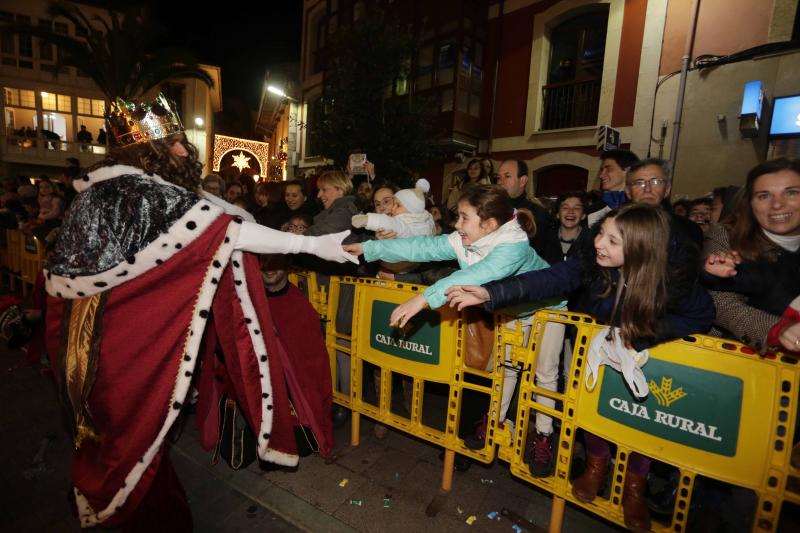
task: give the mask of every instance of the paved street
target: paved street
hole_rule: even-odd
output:
[[[455,473],[453,491],[436,518],[426,517],[425,508],[440,486],[441,466],[439,449],[391,430],[386,440],[377,440],[372,434],[372,423],[363,417],[361,446],[349,450],[349,423],[336,432],[338,460],[328,465],[324,459],[314,456],[302,459],[298,471],[262,470],[256,465],[236,473],[223,464],[211,465],[211,454],[201,450],[190,421],[171,455],[191,501],[196,531],[221,532],[256,531],[361,531],[365,532],[420,531],[512,531],[509,520],[490,520],[486,514],[507,507],[546,528],[550,510],[549,496],[510,476],[505,463],[488,466],[474,465],[467,473]],[[0,514],[0,530],[6,532],[67,532],[80,531],[66,501],[70,444],[61,424],[54,390],[49,379],[30,367],[7,370],[20,360],[20,354],[1,351],[0,398],[3,408],[0,418],[4,434],[0,445],[0,464],[3,510]],[[563,531],[602,533],[616,528],[568,506]],[[471,528],[465,522],[470,515],[478,517]],[[483,484],[480,479],[492,479],[492,485]],[[351,500],[361,500],[361,506],[351,504]],[[339,485],[343,479],[349,480],[344,488]],[[383,505],[388,496],[389,508]]]

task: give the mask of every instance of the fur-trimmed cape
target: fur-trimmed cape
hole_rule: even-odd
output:
[[[164,452],[164,439],[185,403],[196,374],[208,367],[220,347],[240,406],[257,437],[259,458],[291,467],[298,462],[284,379],[270,379],[283,374],[283,360],[279,357],[269,309],[255,256],[234,249],[242,222],[206,200],[133,167],[117,165],[97,169],[75,184],[80,193],[67,215],[56,248],[45,269],[48,296],[47,327],[48,348],[67,406],[71,409],[80,444],[73,457],[71,473],[81,526],[88,527],[100,524],[112,527],[124,523],[135,511],[150,487]]]

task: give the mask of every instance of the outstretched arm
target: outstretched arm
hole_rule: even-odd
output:
[[[486,289],[480,286],[472,285],[454,285],[447,289],[445,293],[450,306],[456,308],[460,311],[467,307],[471,306],[482,305],[490,300],[490,295]]]
[[[370,262],[380,260],[391,262],[411,261],[416,262],[449,260],[456,259],[456,254],[446,235],[440,236],[425,236],[392,240],[376,240],[363,242],[363,253],[366,261]]]
[[[427,307],[427,301],[422,294],[419,294],[402,304],[398,305],[393,311],[390,317],[390,326],[403,328],[411,318]]]
[[[349,235],[349,231],[320,236],[305,236],[279,231],[257,224],[244,221],[234,249],[263,254],[275,254],[282,253],[286,254],[307,253],[315,255],[323,259],[340,263],[348,261],[358,264],[357,256],[351,255],[343,250],[341,242]]]
[[[532,302],[554,297],[567,295],[581,285],[581,276],[580,265],[577,259],[571,258],[544,269],[530,272],[484,284],[483,287],[489,295],[489,299],[485,302],[484,307],[488,312],[524,302]]]
[[[354,227],[364,227],[369,231],[387,230],[395,232],[400,237],[404,237],[411,234],[408,224],[398,218],[389,216],[384,214],[371,213],[360,215],[356,215],[352,217],[351,222]]]

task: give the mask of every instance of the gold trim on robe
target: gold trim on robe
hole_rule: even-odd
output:
[[[74,445],[77,450],[86,439],[100,440],[100,436],[96,430],[89,407],[89,397],[95,380],[98,362],[102,317],[107,291],[89,297],[67,301],[64,311],[66,330],[62,335],[62,360],[64,376],[64,392],[71,408],[74,422]]]

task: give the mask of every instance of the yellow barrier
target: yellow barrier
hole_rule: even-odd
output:
[[[10,289],[15,290],[17,279],[21,282],[22,294],[27,295],[28,285],[33,286],[37,276],[43,267],[45,254],[43,245],[37,237],[27,236],[18,230],[6,230],[6,246],[2,266],[8,269]]]
[[[589,317],[572,313],[539,313],[535,322],[530,363],[534,370],[537,353],[536,343],[546,322],[560,322],[573,325],[578,329],[572,364],[564,394],[554,394],[534,386],[532,372],[527,372],[521,381],[517,431],[511,469],[513,474],[612,521],[624,526],[621,502],[627,460],[633,451],[677,467],[681,471],[678,495],[669,528],[655,526],[653,530],[684,531],[695,480],[701,476],[751,490],[759,498],[752,531],[775,531],[783,500],[798,503],[800,496],[797,487],[800,472],[789,464],[794,432],[800,371],[793,359],[760,359],[745,347],[716,338],[699,335],[660,345],[650,350],[650,359],[643,369],[651,392],[644,402],[635,402],[619,374],[602,366],[598,386],[590,392],[584,384],[588,344],[601,327]],[[616,464],[609,500],[598,498],[590,504],[582,503],[572,496],[569,476],[574,439],[578,428],[590,431],[616,445]],[[545,479],[532,477],[523,459],[526,439],[534,412],[544,412],[562,420],[555,475]],[[535,401],[535,394],[546,394],[563,402],[563,411],[549,411]]]
[[[21,249],[20,268],[20,278],[23,284],[23,293],[26,292],[25,288],[27,284],[33,286],[39,273],[42,270],[44,261],[44,246],[40,240],[34,236],[23,236]]]
[[[617,524],[624,525],[621,500],[629,454],[639,453],[677,468],[680,473],[677,499],[668,525],[653,522],[653,531],[685,531],[695,484],[698,478],[717,480],[751,492],[755,497],[753,532],[776,531],[783,502],[800,503],[800,471],[790,466],[800,384],[800,369],[793,358],[761,359],[744,346],[715,338],[698,335],[654,347],[644,371],[651,392],[645,401],[635,401],[619,374],[602,366],[596,388],[589,392],[584,383],[588,347],[602,325],[585,315],[563,311],[541,311],[536,315],[528,347],[523,345],[520,327],[510,328],[497,319],[494,371],[486,373],[463,365],[463,328],[460,316],[448,308],[420,313],[404,333],[387,325],[393,308],[421,291],[425,287],[375,279],[331,278],[328,306],[328,346],[336,379],[336,351],[348,358],[349,388],[334,392],[334,401],[353,410],[352,445],[357,445],[360,414],[447,449],[441,489],[449,491],[452,481],[452,460],[454,451],[488,463],[496,456],[509,463],[512,474],[553,494],[550,531],[560,531],[566,499]],[[575,437],[583,429],[608,440],[616,449],[608,499],[599,497],[587,505],[572,497],[571,484]],[[553,321],[576,328],[572,363],[567,373],[564,393],[547,391],[535,385],[536,364],[545,326]],[[554,475],[543,478],[532,477],[525,456],[526,442],[537,412],[547,414],[561,422],[555,445],[556,463]],[[490,396],[490,427],[485,448],[476,452],[466,448],[458,435],[462,399],[468,389]],[[522,367],[514,436],[497,430],[506,345],[510,345],[511,363]],[[449,386],[445,427],[441,431],[425,423],[422,416],[424,384],[431,382]],[[392,410],[392,375],[408,376],[413,384],[408,418]],[[363,392],[372,379],[369,364],[379,369],[380,381],[377,404],[365,400]],[[561,403],[561,408],[549,408],[536,401],[538,394]],[[483,378],[484,385],[476,385],[470,377]]]
[[[330,278],[327,339],[333,373],[333,383],[343,383],[336,369],[349,374],[349,386],[343,390],[334,389],[334,401],[351,409],[353,413],[351,443],[357,446],[359,437],[359,415],[364,414],[378,421],[447,449],[441,487],[445,492],[450,490],[452,482],[452,463],[456,452],[486,463],[494,461],[496,446],[488,446],[476,451],[466,447],[458,436],[462,399],[466,390],[487,395],[493,413],[498,414],[502,391],[502,358],[496,357],[495,368],[491,373],[466,367],[461,356],[464,336],[462,322],[458,313],[446,307],[436,311],[423,311],[413,318],[403,332],[389,326],[389,317],[395,306],[423,290],[422,286],[369,278]],[[444,428],[436,428],[422,420],[424,383],[437,383],[449,387]],[[393,375],[404,376],[411,387],[408,418],[391,410],[392,384]],[[370,403],[363,396],[364,386],[371,387],[373,376],[367,369],[373,364],[380,376],[377,404]],[[343,364],[343,356],[349,364]]]

